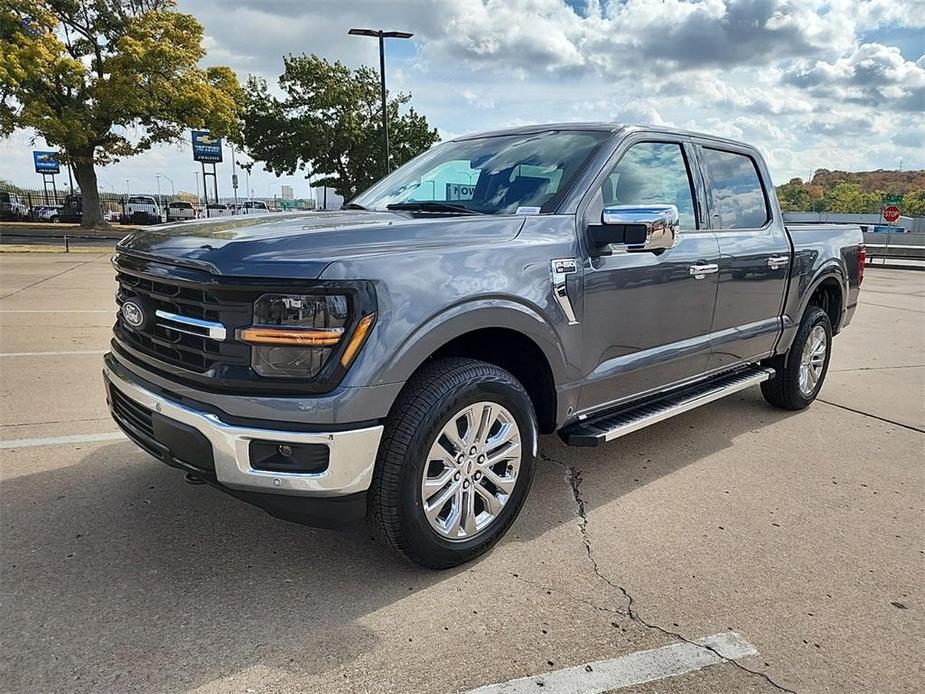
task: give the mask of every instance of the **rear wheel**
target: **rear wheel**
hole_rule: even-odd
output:
[[[807,309],[790,349],[784,354],[768,362],[777,372],[774,378],[762,383],[762,393],[768,403],[784,409],[797,410],[807,407],[817,397],[826,376],[831,353],[832,329],[830,320],[826,312],[817,306],[812,306]]]
[[[487,551],[502,537],[520,512],[532,479],[537,438],[537,426],[532,404],[523,387],[510,373],[491,364],[469,359],[440,359],[425,366],[409,382],[390,414],[380,449],[370,496],[370,517],[377,530],[398,553],[420,565],[437,569],[448,568],[468,561]]]

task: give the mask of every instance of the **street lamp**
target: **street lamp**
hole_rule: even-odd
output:
[[[168,180],[171,184],[172,197],[176,197],[176,193],[175,186],[174,182],[172,178],[164,174],[160,173],[156,173],[155,176],[158,177],[162,177]]]
[[[388,131],[388,116],[386,106],[384,39],[389,38],[410,39],[414,34],[406,32],[351,28],[348,32],[349,35],[374,37],[378,38],[379,46],[380,68],[381,103],[383,125],[385,162],[384,167],[386,175],[390,170],[389,136]]]

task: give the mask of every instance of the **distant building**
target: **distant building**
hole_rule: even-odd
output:
[[[344,203],[344,198],[336,193],[333,188],[322,186],[312,188],[315,200],[315,209],[322,210],[336,210],[341,208]]]
[[[281,185],[281,196],[283,200],[294,200],[294,191],[292,186],[286,185]]]

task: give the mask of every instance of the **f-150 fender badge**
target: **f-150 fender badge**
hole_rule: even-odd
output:
[[[561,258],[551,260],[551,273],[553,294],[556,300],[566,317],[570,325],[575,325],[579,322],[577,319],[569,297],[567,285],[567,275],[577,272],[577,264],[575,258]]]

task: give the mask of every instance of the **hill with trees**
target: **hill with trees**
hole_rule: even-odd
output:
[[[915,217],[925,216],[925,170],[894,171],[886,170],[858,172],[818,169],[809,183],[797,177],[777,187],[778,197],[783,211],[859,213],[880,213],[885,205],[885,197],[889,194],[903,195],[901,207],[903,215]]]

